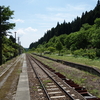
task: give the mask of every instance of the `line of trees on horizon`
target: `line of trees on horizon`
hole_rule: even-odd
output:
[[[43,44],[45,41],[47,43],[51,38],[55,36],[59,36],[63,34],[69,35],[70,34],[74,32],[79,31],[83,24],[88,23],[89,25],[93,25],[96,18],[100,18],[100,6],[98,3],[97,6],[92,10],[88,12],[86,11],[85,13],[83,12],[81,17],[79,17],[75,18],[72,22],[68,22],[64,21],[62,24],[58,24],[60,23],[58,22],[56,27],[51,28],[51,30],[49,30],[45,33],[43,37],[42,37],[36,42],[30,44],[29,49],[32,49],[33,47],[36,48],[38,48],[36,47],[40,44]]]
[[[15,27],[15,23],[12,23],[8,20],[13,19],[12,15],[14,15],[14,11],[11,10],[9,6],[8,7],[2,6],[0,6],[0,65],[1,65],[7,61],[13,58],[13,57],[17,57],[15,56],[19,55],[19,47],[22,51],[23,49],[23,47],[16,43],[16,39],[10,34],[12,32],[8,31],[12,29]],[[8,35],[9,37],[10,38],[7,37]]]
[[[72,34],[66,35],[68,34],[63,34],[59,36],[55,36],[48,41],[49,42],[44,42],[43,44],[39,44],[36,49],[35,47],[34,49],[34,47],[30,50],[36,52],[36,53],[45,54],[49,54],[54,53],[60,55],[65,54],[63,55],[70,54],[71,54],[75,56],[80,56],[87,57],[91,59],[100,58],[100,18],[96,18],[96,20],[95,20],[93,25],[89,25],[88,23],[83,24],[79,31],[71,33]]]

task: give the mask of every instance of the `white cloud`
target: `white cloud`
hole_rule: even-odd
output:
[[[90,9],[91,6],[87,4],[74,5],[72,5],[68,4],[66,7],[68,11],[84,11]]]
[[[64,20],[66,20],[66,22],[72,21],[75,17],[77,17],[78,14],[77,14],[77,12],[74,13],[64,13],[64,12],[61,12],[61,13],[51,13],[51,14],[45,15],[45,14],[38,14],[36,16],[38,19],[44,21],[46,23],[45,25],[47,24],[47,26],[46,27],[51,23],[55,23],[56,22],[57,23],[57,22],[61,22],[62,23]],[[48,23],[48,24],[47,23]],[[53,27],[53,26],[52,27]]]
[[[28,48],[31,43],[34,42],[39,41],[37,40],[43,36],[43,34],[40,34],[37,32],[33,34],[31,33],[26,34],[20,37],[21,44],[25,47],[27,47]]]
[[[66,6],[60,7],[51,7],[45,8],[47,12],[45,13],[42,12],[42,8],[40,13],[39,11],[29,14],[32,16],[27,16],[30,18],[25,19],[25,22],[28,22],[24,25],[28,25],[38,28],[36,29],[35,29],[31,27],[23,28],[21,28],[17,30],[16,29],[17,35],[18,36],[21,38],[21,42],[24,47],[28,47],[30,44],[31,43],[36,41],[41,38],[44,34],[46,32],[57,24],[57,22],[63,23],[64,19],[67,22],[71,22],[72,20],[78,16],[81,16],[82,12],[86,12],[84,11],[89,10],[90,6],[87,4],[76,5],[70,4],[66,4]],[[17,22],[19,22],[19,25],[17,26],[20,26],[20,23],[24,23],[24,20],[20,19],[16,19],[12,21]],[[31,3],[35,0],[26,0],[28,4],[29,3]]]
[[[25,28],[21,28],[17,30],[16,31],[17,34],[19,35],[23,35],[36,32],[38,30],[36,29],[31,28],[33,27],[29,27]]]
[[[24,23],[24,20],[18,19],[13,19],[12,21],[16,23],[18,22],[23,23]]]
[[[67,9],[63,8],[60,8],[62,7],[58,8],[48,7],[47,10],[50,11],[54,11],[52,12],[57,11],[65,11]]]
[[[19,37],[20,37],[21,45],[24,47],[29,47],[30,43],[31,43],[38,40],[42,35],[43,37],[43,34],[39,34],[38,30],[31,27],[26,27],[28,28],[21,28],[13,31],[12,33],[16,32],[16,36]],[[14,33],[13,36],[15,35]],[[18,40],[17,41],[18,43]]]
[[[15,32],[20,35],[26,34],[24,30],[25,29],[19,29]]]
[[[59,22],[63,22],[65,20],[67,22],[72,22],[70,21],[74,20],[74,17],[75,19],[78,15],[79,17],[83,14],[81,13],[84,12],[90,9],[92,7],[90,5],[86,4],[82,4],[78,5],[80,4],[76,5],[68,4],[66,6],[62,7],[50,7],[46,8],[48,12],[47,14],[43,14],[39,13],[40,14],[35,14],[35,17],[39,19],[40,20],[44,21],[48,23]]]
[[[38,30],[36,29],[31,28],[33,27],[29,27],[24,30],[29,32],[30,31],[36,32]]]
[[[90,7],[90,5],[86,4],[82,4],[78,5],[80,4],[76,5],[67,4],[65,7],[55,7],[57,8],[52,7],[48,7],[47,10],[49,11],[56,12],[54,11],[58,12],[57,11],[61,12],[59,11],[64,12],[69,11],[73,11],[78,10],[76,11],[84,10],[88,10],[86,9]]]

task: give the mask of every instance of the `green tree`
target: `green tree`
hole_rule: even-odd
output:
[[[48,49],[52,54],[55,50],[55,48],[53,47],[48,47]]]
[[[67,36],[66,34],[62,34],[64,35],[60,35],[59,38],[59,39],[64,46],[65,44],[65,40]]]
[[[91,37],[92,37],[91,42],[91,43],[93,47],[93,48],[97,48],[100,49],[100,28],[98,29],[97,30],[96,28],[95,33],[93,33]]]
[[[12,28],[16,25],[13,23],[9,23],[11,22],[7,21],[13,18],[12,16],[14,13],[14,11],[11,11],[9,7],[1,6],[0,7],[0,66],[2,63],[2,40],[3,36],[7,35],[7,30],[12,29],[14,29]]]
[[[97,29],[98,28],[100,27],[100,18],[96,18],[96,20],[94,21],[96,25]]]
[[[34,51],[36,49],[34,47],[30,50]]]
[[[11,35],[9,38],[13,43],[16,43],[16,39]]]
[[[81,30],[88,30],[90,28],[92,28],[90,27],[92,26],[87,23],[86,23],[82,25]]]
[[[5,36],[3,36],[2,41],[2,54],[4,58],[3,59],[3,63],[8,60],[18,55],[18,49],[21,48],[17,43],[15,43],[10,39],[9,39]]]
[[[0,34],[4,36],[5,35],[7,35],[7,32],[6,31],[10,29],[14,29],[12,28],[15,27],[15,23],[11,23],[7,20],[13,19],[12,15],[14,14],[14,11],[11,11],[9,7],[8,5],[8,7],[2,6],[0,6],[1,12],[0,10],[1,23],[1,33]]]
[[[42,54],[45,50],[44,46],[40,44],[39,46],[38,44],[37,51],[39,52],[42,56]]]
[[[60,54],[60,53],[63,48],[63,47],[62,43],[58,40],[57,45],[56,43],[56,48],[59,52],[59,56]]]

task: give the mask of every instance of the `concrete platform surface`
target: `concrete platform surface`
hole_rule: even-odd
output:
[[[19,81],[16,94],[15,100],[30,100],[30,96],[29,87],[28,78],[27,71],[27,67],[25,54],[23,54],[24,59],[22,69],[22,73],[20,75]]]

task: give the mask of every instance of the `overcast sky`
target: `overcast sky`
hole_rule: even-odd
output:
[[[12,30],[14,32],[12,33],[17,32],[17,37],[20,37],[21,45],[28,48],[30,44],[30,43],[38,41],[44,34],[45,33],[53,27],[56,27],[57,23],[57,22],[62,23],[63,23],[65,19],[66,22],[70,22],[75,19],[78,15],[80,17],[82,14],[82,12],[93,10],[97,3],[97,0],[0,0],[1,7],[3,4],[5,7],[10,6],[10,9],[14,11],[14,13],[13,17],[14,17],[11,21],[11,22],[16,23],[16,27]],[[14,37],[14,34],[13,35]]]

